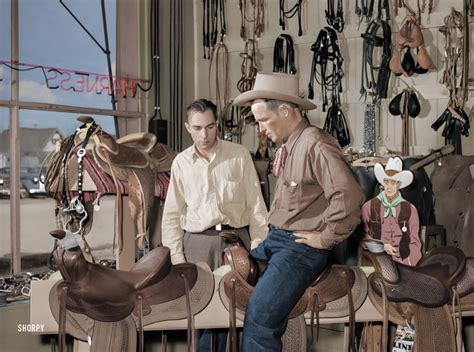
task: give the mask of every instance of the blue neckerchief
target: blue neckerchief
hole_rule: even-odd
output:
[[[393,217],[396,218],[396,206],[405,200],[401,195],[400,191],[398,195],[394,200],[390,202],[387,197],[385,192],[383,191],[376,197],[380,200],[384,207],[384,213],[383,218],[389,217],[388,216],[391,211]]]

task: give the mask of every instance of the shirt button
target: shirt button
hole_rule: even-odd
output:
[[[288,181],[284,181],[284,183],[282,183],[286,186],[289,186],[289,182]]]

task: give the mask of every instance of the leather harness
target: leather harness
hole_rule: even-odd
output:
[[[293,40],[290,35],[286,34],[280,34],[277,38],[274,45],[273,58],[273,72],[281,72],[285,73],[296,74],[297,70],[295,64],[295,55],[293,43]]]
[[[308,87],[308,98],[314,99],[314,78],[320,86],[323,101],[322,108],[324,112],[329,104],[328,91],[331,91],[331,101],[323,129],[337,139],[341,147],[349,145],[351,141],[349,129],[343,112],[341,108],[340,97],[339,95],[342,91],[342,77],[344,76],[343,65],[344,61],[339,47],[337,33],[333,28],[327,26],[320,31],[316,41],[310,48],[313,52],[313,56],[309,86]]]
[[[344,27],[344,19],[343,4],[342,0],[337,0],[337,7],[335,10],[334,5],[334,0],[328,0],[327,3],[327,8],[326,12],[325,10],[327,23],[334,28],[337,32],[341,33],[343,31]]]
[[[387,93],[390,76],[389,62],[391,57],[391,28],[387,20],[382,20],[380,17],[371,21],[368,25],[365,33],[361,35],[363,39],[363,58],[361,78],[361,85],[360,92],[363,97],[368,93],[373,96],[375,100],[382,98],[387,98]],[[378,67],[375,63],[374,52],[374,47],[382,47],[382,56]],[[377,35],[380,29],[382,30],[382,36]]]

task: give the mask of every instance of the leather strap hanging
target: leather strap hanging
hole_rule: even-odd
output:
[[[218,35],[220,35],[219,42],[222,42],[223,38],[226,34],[227,30],[227,23],[225,9],[225,0],[203,0],[203,15],[202,19],[203,37],[203,45],[204,59],[211,59],[214,49],[218,42]]]
[[[333,91],[333,95],[342,92],[342,88],[341,81],[344,74],[343,69],[343,61],[344,61],[339,48],[336,31],[327,25],[319,33],[316,42],[310,47],[313,52],[313,58],[311,70],[310,80],[308,88],[308,99],[314,99],[314,78],[320,84],[323,103],[322,108],[324,112],[329,103],[327,92],[329,90]],[[327,68],[332,65],[331,69]]]
[[[209,67],[209,94],[212,100],[216,102],[218,118],[224,114],[225,107],[230,98],[230,91],[229,68],[228,61],[229,53],[226,46],[222,41],[215,46]]]
[[[385,20],[378,18],[369,23],[365,32],[361,35],[363,39],[363,53],[361,79],[361,85],[360,92],[362,96],[371,95],[375,101],[381,98],[386,98],[390,74],[389,64],[391,56],[391,29],[389,23]],[[382,47],[382,54],[379,65],[375,63],[374,51],[375,47]],[[381,29],[381,36],[377,35]]]
[[[285,0],[280,0],[279,15],[279,23],[283,31],[284,29],[285,31],[285,19],[289,19],[294,17],[296,13],[298,17],[298,36],[302,36],[303,35],[301,18],[302,6],[303,0],[296,0],[296,2],[294,6],[290,9],[289,10],[285,10]]]
[[[290,35],[286,34],[280,34],[275,42],[273,54],[273,72],[280,72],[289,73],[294,75],[297,71],[295,64],[295,55],[294,51],[293,40]]]
[[[337,0],[337,7],[335,10],[334,5],[334,0],[327,0],[327,9],[325,12],[326,14],[326,18],[328,25],[332,26],[336,31],[340,33],[343,31],[344,27],[344,19],[343,4],[342,0]]]
[[[248,39],[245,44],[245,48],[244,51],[240,53],[240,57],[243,59],[241,67],[241,77],[237,84],[237,89],[242,93],[251,89],[252,89],[255,79],[257,73],[257,69],[255,57],[255,41],[252,39]]]
[[[239,6],[241,22],[240,31],[240,37],[245,41],[250,38],[255,39],[260,39],[264,31],[264,0],[250,0],[250,5],[252,8],[252,17],[249,17],[248,0],[239,0]],[[248,31],[247,27],[249,24],[253,24],[253,29],[251,35],[248,35]]]

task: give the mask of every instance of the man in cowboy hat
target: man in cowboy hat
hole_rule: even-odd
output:
[[[402,160],[397,157],[388,159],[385,169],[380,163],[375,164],[374,171],[377,181],[385,188],[379,195],[368,201],[363,205],[361,213],[362,222],[364,223],[365,236],[361,246],[365,247],[364,241],[375,239],[383,242],[385,252],[392,256],[394,260],[407,265],[415,265],[421,257],[421,242],[419,236],[419,228],[420,224],[417,210],[414,205],[404,199],[399,190],[413,183],[413,175],[409,170],[402,171]]]
[[[278,73],[257,73],[253,90],[240,94],[234,101],[235,106],[250,104],[254,117],[260,128],[273,142],[283,143],[277,154],[273,171],[278,177],[274,198],[269,214],[269,236],[250,254],[257,260],[267,262],[267,268],[257,283],[249,300],[245,316],[242,350],[247,352],[262,351],[280,351],[282,347],[281,339],[286,327],[289,314],[306,289],[329,264],[331,249],[350,235],[360,221],[360,207],[364,200],[363,192],[354,177],[336,140],[321,129],[311,125],[301,114],[301,110],[310,110],[316,107],[313,103],[299,97],[298,76]]]

